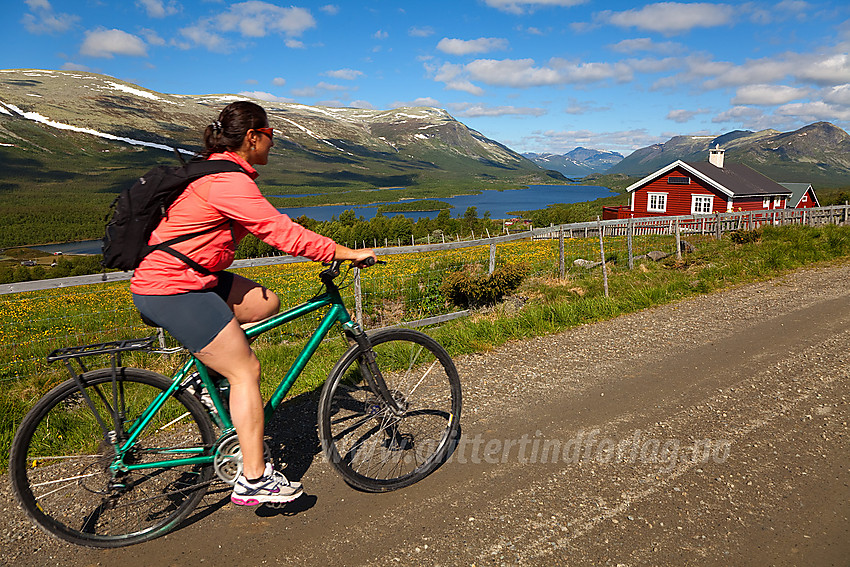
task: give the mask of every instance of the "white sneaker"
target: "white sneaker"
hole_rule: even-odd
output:
[[[263,503],[284,503],[292,501],[303,494],[302,484],[298,482],[291,482],[281,473],[274,470],[271,463],[266,463],[264,475],[255,483],[249,483],[243,473],[238,477],[234,485],[230,501],[238,505],[254,506]]]

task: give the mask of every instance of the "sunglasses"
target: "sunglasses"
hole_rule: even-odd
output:
[[[267,136],[271,139],[273,138],[273,128],[269,127],[264,127],[266,128],[256,128],[252,129],[254,130],[261,133],[266,135]]]

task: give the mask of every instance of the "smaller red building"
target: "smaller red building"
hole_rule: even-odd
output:
[[[706,214],[722,212],[781,209],[789,206],[794,190],[780,184],[742,164],[724,164],[724,150],[717,147],[710,149],[709,162],[687,163],[679,160],[649,175],[626,189],[631,195],[630,205],[622,207],[606,207],[602,213],[605,219]],[[813,190],[809,199],[815,199]]]
[[[811,184],[805,183],[781,183],[781,185],[793,192],[788,202],[788,208],[811,208],[820,206],[819,202],[813,189]]]

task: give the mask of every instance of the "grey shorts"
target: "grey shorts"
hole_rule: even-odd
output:
[[[173,295],[146,295],[132,294],[134,304],[146,321],[163,328],[185,347],[192,352],[199,352],[211,342],[234,317],[233,311],[228,307],[226,300],[233,284],[233,274],[221,271],[218,283],[214,288]]]

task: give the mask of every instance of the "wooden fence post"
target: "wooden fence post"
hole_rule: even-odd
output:
[[[627,237],[628,259],[628,265],[630,270],[634,268],[633,238],[634,228],[634,223],[632,218],[629,218],[627,222]]]
[[[600,247],[600,251],[602,263],[601,266],[603,275],[603,279],[604,291],[605,297],[609,297],[609,293],[606,262],[604,250],[603,235],[603,230],[600,219],[601,218],[597,217],[597,224],[599,235]]]
[[[559,231],[559,279],[565,279],[565,250],[564,231],[562,225]]]
[[[679,221],[677,218],[675,221],[675,235],[676,253],[677,261],[682,262],[681,239],[681,233]]]
[[[717,211],[716,215],[715,236],[717,240],[720,240],[722,236],[721,217],[721,212]]]
[[[358,324],[362,326],[363,324],[362,297],[360,270],[359,268],[354,268],[354,285],[355,307],[355,319]]]
[[[492,274],[495,270],[496,256],[496,244],[492,242],[489,246],[489,267],[488,274]]]

